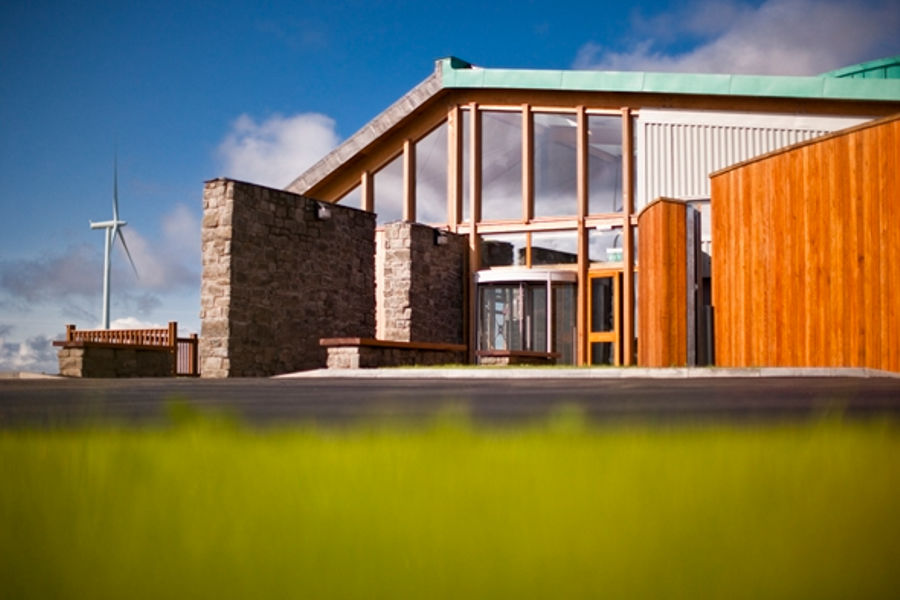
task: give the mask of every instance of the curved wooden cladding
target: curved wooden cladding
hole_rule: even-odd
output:
[[[715,308],[716,364],[723,366],[831,366],[864,367],[900,371],[900,215],[900,114],[792,147],[714,174],[711,183],[713,304]]]
[[[638,280],[638,365],[648,367],[664,367],[687,364],[687,256],[686,205],[680,201],[660,198],[646,206],[638,216],[640,273]]]

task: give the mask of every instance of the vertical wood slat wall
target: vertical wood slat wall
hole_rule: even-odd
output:
[[[638,215],[638,228],[641,233],[638,242],[641,270],[638,280],[638,365],[645,367],[683,366],[687,364],[687,256],[686,205],[681,201],[659,198],[645,207]]]
[[[900,114],[778,152],[713,174],[711,184],[713,301],[715,313],[716,364],[722,366],[790,366],[863,367],[900,371],[900,216]]]

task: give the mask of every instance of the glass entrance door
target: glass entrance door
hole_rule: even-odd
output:
[[[588,319],[588,365],[621,365],[621,353],[619,333],[621,308],[620,303],[621,273],[605,271],[589,272],[588,300],[589,304]]]
[[[546,285],[538,283],[515,282],[517,283],[498,283],[480,286],[479,291],[480,302],[479,311],[479,349],[502,350],[514,350],[547,352],[547,310]]]
[[[558,364],[574,364],[576,343],[575,274],[570,272],[514,271],[483,271],[478,273],[477,349],[554,353]]]

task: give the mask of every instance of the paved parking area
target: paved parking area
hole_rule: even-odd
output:
[[[46,379],[42,380],[0,379],[0,427],[59,426],[104,420],[145,423],[165,420],[172,404],[186,404],[202,410],[224,411],[252,424],[267,425],[301,422],[347,423],[371,417],[428,418],[450,407],[466,411],[479,422],[519,422],[543,417],[566,406],[576,406],[596,422],[630,419],[658,422],[713,419],[738,420],[804,418],[835,412],[852,417],[900,414],[900,378],[872,376],[746,376],[684,376],[664,378],[626,377],[561,377],[548,372],[529,377],[475,378],[463,370],[457,377],[420,375],[407,377],[381,375],[375,378],[306,376],[301,378],[208,380],[200,379],[150,379],[108,380]]]

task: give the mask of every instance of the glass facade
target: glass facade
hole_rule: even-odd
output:
[[[504,234],[484,235],[481,239],[481,268],[488,268],[500,266],[522,266],[526,265],[527,234]]]
[[[337,202],[346,206],[350,206],[356,208],[364,208],[362,202],[361,187],[357,185],[338,200]]]
[[[481,115],[482,121],[482,180],[481,217],[482,221],[500,220],[522,220],[522,117],[520,112],[483,111]]]
[[[599,113],[599,109],[568,109],[460,105],[454,109],[459,119],[451,129],[452,116],[412,142],[414,157],[414,220],[466,234],[472,230],[472,151],[478,151],[480,189],[477,224],[478,254],[476,272],[503,278],[503,283],[477,284],[473,319],[477,349],[516,350],[555,353],[560,364],[574,364],[580,360],[609,365],[620,358],[619,323],[609,323],[610,290],[602,290],[596,274],[624,272],[623,231],[623,115],[619,112]],[[398,153],[372,175],[373,203],[379,225],[404,218],[404,160]],[[579,161],[584,163],[585,219],[579,219]],[[450,178],[459,176],[459,213],[451,213]],[[353,206],[361,206],[360,186],[356,186],[340,200]],[[535,269],[572,278],[564,280],[534,281]],[[588,256],[579,264],[579,235],[583,234]],[[592,319],[603,326],[602,333],[586,331]],[[451,162],[451,143],[460,149],[457,164]],[[478,139],[471,139],[473,119],[479,119]],[[587,328],[580,337],[576,325],[580,315]],[[592,305],[589,292],[595,292],[598,302]],[[579,155],[581,135],[587,142]],[[523,156],[523,147],[532,149],[529,156]]]
[[[617,213],[623,210],[622,199],[622,117],[610,115],[588,115],[588,214],[598,214]]]
[[[577,264],[577,231],[565,231],[563,232],[532,232],[531,251],[532,265]]]
[[[577,212],[577,123],[573,114],[535,113],[533,117],[534,139],[533,167],[534,171],[534,217],[576,216]]]
[[[462,110],[460,113],[460,133],[462,149],[461,158],[459,167],[462,172],[462,192],[461,196],[462,206],[462,222],[469,222],[471,218],[470,185],[470,139],[471,115],[469,110]]]
[[[447,125],[444,121],[442,124],[415,143],[416,171],[416,220],[423,223],[436,224],[447,223],[447,175],[448,171],[447,158]]]
[[[382,225],[386,223],[403,219],[403,162],[401,153],[381,169],[375,173],[373,180],[374,198],[374,211],[377,215],[377,224]]]
[[[589,259],[590,262],[621,262],[623,258],[622,247],[622,228],[615,228],[608,230],[591,229],[588,233]]]

